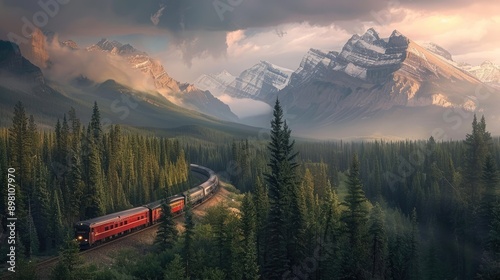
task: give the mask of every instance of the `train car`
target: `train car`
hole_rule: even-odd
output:
[[[161,216],[162,210],[162,206],[163,200],[159,200],[145,205],[144,207],[150,209],[149,215],[150,223],[154,224],[158,222]],[[179,195],[174,195],[176,196],[169,197],[168,200],[169,205],[171,209],[172,214],[177,214],[181,212],[184,208],[184,203],[185,199],[183,196]]]
[[[188,195],[191,202],[194,205],[202,202],[205,196],[203,187],[198,186],[193,188],[192,188],[188,191],[184,192],[183,194],[186,199],[186,204]]]
[[[185,198],[181,195],[176,195],[174,196],[169,198],[170,207],[172,212],[174,215],[179,213],[183,211],[184,210],[185,202]]]
[[[134,229],[149,226],[149,209],[145,207],[137,207],[134,208],[114,213],[91,219],[83,221],[77,222],[74,227],[75,231],[75,237],[81,247],[86,247],[91,246],[96,243],[99,243],[122,234],[129,232]]]
[[[218,179],[215,173],[211,170],[205,167],[194,164],[190,164],[191,171],[196,172],[203,175],[208,177],[208,180],[198,186],[202,187],[204,190],[204,198],[202,199],[205,199],[210,195],[214,193],[218,186]]]

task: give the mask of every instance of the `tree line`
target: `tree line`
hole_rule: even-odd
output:
[[[16,103],[11,127],[0,130],[0,177],[6,183],[7,168],[16,168],[16,215],[19,222],[18,237],[18,251],[27,257],[56,248],[68,237],[72,236],[72,227],[74,222],[91,218],[140,205],[162,198],[165,191],[172,195],[185,190],[189,184],[188,179],[189,167],[185,153],[178,141],[169,139],[122,132],[120,125],[112,125],[103,132],[98,105],[94,105],[90,123],[86,126],[81,123],[73,108],[61,119],[56,122],[54,131],[46,131],[38,129],[34,117],[26,113],[22,103]],[[0,211],[5,227],[6,199],[6,188],[1,189]]]

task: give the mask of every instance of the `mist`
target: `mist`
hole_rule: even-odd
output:
[[[264,102],[251,99],[247,98],[235,98],[225,94],[217,97],[217,98],[228,105],[233,113],[237,115],[240,119],[243,118],[250,117],[267,114],[272,111],[271,106]]]
[[[155,90],[153,79],[139,70],[131,68],[130,64],[122,57],[102,52],[94,51],[88,51],[84,49],[74,50],[60,45],[56,37],[51,43],[47,44],[47,49],[50,59],[50,66],[43,70],[45,76],[50,79],[62,83],[69,84],[74,79],[78,77],[83,76],[95,82],[100,83],[110,79],[115,80],[116,82],[138,90],[145,91]]]

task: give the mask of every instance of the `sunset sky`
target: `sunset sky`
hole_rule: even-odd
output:
[[[82,47],[87,47],[104,37],[128,43],[162,61],[169,74],[180,81],[192,82],[202,73],[217,73],[225,68],[234,75],[262,60],[266,60],[278,65],[295,70],[309,48],[340,51],[344,43],[355,33],[361,34],[370,27],[374,27],[382,37],[388,37],[394,28],[416,42],[434,42],[451,52],[455,61],[479,64],[486,59],[500,64],[500,6],[497,1],[481,0],[430,0],[396,1],[374,0],[370,1],[316,0],[156,0],[137,1],[133,0],[84,1],[78,0],[48,0],[34,1],[0,0],[0,39],[13,38],[14,34],[22,38],[26,20],[58,34],[60,40],[72,39]],[[43,8],[39,3],[47,3],[48,10]]]

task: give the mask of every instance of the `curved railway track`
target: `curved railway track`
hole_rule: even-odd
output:
[[[121,242],[128,239],[133,236],[139,235],[141,233],[157,228],[162,222],[141,229],[135,230],[127,234],[122,235],[90,248],[79,252],[79,256],[83,256],[92,252],[98,251],[113,244]],[[50,267],[58,262],[60,256],[58,256],[39,261],[36,264],[36,271]],[[220,186],[215,189],[215,191],[209,195],[207,195],[205,199],[199,203],[193,206],[193,208],[197,208],[204,204],[208,201],[219,192]],[[2,276],[1,274],[0,279],[11,279],[14,277],[13,273],[3,271]],[[174,215],[173,219],[183,216],[185,212],[182,212]],[[190,171],[200,177],[201,174],[197,172]]]

